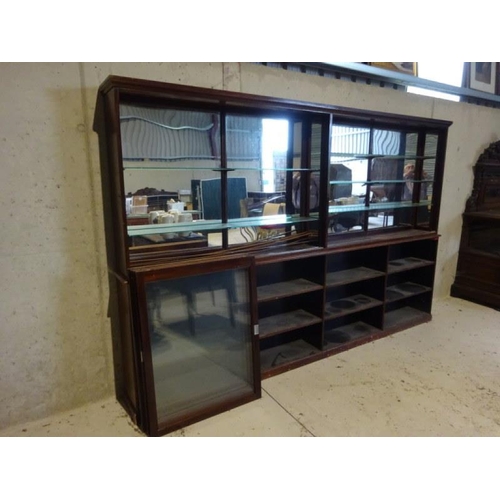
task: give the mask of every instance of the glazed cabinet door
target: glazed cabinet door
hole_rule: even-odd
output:
[[[257,328],[253,259],[245,257],[177,265],[166,265],[131,272],[136,310],[136,333],[139,337],[141,347],[142,385],[145,431],[151,435],[160,435],[190,424],[260,397],[260,367],[256,332]]]

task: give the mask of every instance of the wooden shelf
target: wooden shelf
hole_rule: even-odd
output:
[[[265,285],[258,287],[257,292],[258,302],[269,301],[300,294],[307,293],[323,289],[323,286],[304,279],[296,279],[293,280]]]
[[[411,307],[402,307],[402,308],[387,312],[384,319],[384,330],[396,330],[398,331],[419,324],[432,320],[430,314]]]
[[[381,334],[382,330],[363,322],[359,321],[347,325],[335,328],[331,330],[325,331],[324,338],[324,343],[325,349],[335,348],[341,345],[367,337]]]
[[[373,298],[362,294],[358,294],[352,296],[330,302],[325,306],[325,320],[332,319],[343,316],[374,307],[382,305],[382,301]]]
[[[382,276],[384,276],[384,272],[379,271],[365,267],[359,267],[355,268],[339,271],[327,273],[326,278],[326,286],[331,287],[338,286],[359,281],[370,279]]]
[[[435,262],[415,257],[407,257],[390,261],[389,260],[388,267],[388,274],[406,271],[412,269],[433,265]]]
[[[259,325],[260,339],[266,338],[314,324],[321,323],[322,319],[304,310],[301,309],[293,311],[263,318],[259,320]]]
[[[260,355],[261,365],[261,370],[263,374],[276,370],[277,371],[284,371],[283,368],[287,366],[294,367],[293,365],[301,365],[307,358],[319,355],[322,352],[301,338],[299,340],[273,347],[269,349],[262,350]]]
[[[386,293],[386,303],[392,302],[416,295],[427,292],[433,290],[429,287],[411,282],[405,282],[393,285],[387,288]]]

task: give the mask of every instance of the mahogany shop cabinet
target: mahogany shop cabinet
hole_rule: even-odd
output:
[[[500,141],[491,144],[480,156],[474,168],[474,178],[473,191],[467,202],[466,209],[463,215],[463,223],[456,275],[454,283],[451,288],[451,295],[457,297],[498,309],[500,308]]]
[[[107,250],[117,398],[145,433],[159,435],[260,397],[260,380],[431,319],[432,296],[438,237],[437,233],[447,134],[450,122],[380,113],[216,90],[111,76],[99,88],[94,127],[99,137]]]

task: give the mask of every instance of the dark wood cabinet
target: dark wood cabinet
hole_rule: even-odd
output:
[[[432,295],[438,236],[437,232],[447,133],[450,122],[357,110],[288,100],[111,76],[99,88],[94,127],[99,137],[110,286],[110,315],[112,322],[117,397],[135,421],[149,435],[163,434],[260,396],[260,380],[431,319]],[[157,193],[169,193],[159,206]]]
[[[500,308],[500,141],[491,144],[480,156],[474,168],[474,180],[472,193],[466,204],[466,209],[463,215],[463,225],[455,280],[451,288],[451,295],[491,307]]]

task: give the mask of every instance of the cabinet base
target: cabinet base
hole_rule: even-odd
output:
[[[450,291],[450,295],[453,297],[459,298],[488,307],[498,310],[500,310],[500,296],[495,294],[490,293],[484,290],[458,284],[453,284]]]

